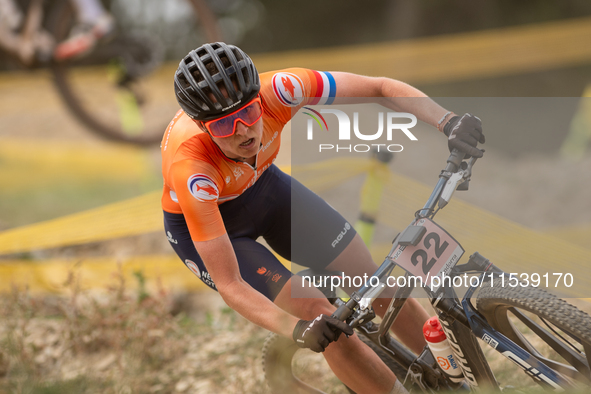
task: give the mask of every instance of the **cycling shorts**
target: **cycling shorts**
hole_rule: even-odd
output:
[[[301,266],[322,269],[332,262],[352,240],[356,233],[350,224],[335,210],[317,195],[273,165],[260,176],[255,184],[236,199],[223,203],[219,207],[225,227],[236,254],[241,275],[245,281],[258,291],[273,301],[291,276],[291,272],[264,246],[256,241],[260,236],[280,256]],[[197,252],[191,239],[183,214],[174,214],[164,211],[165,232],[174,250],[189,269],[211,288],[217,290],[213,281]]]

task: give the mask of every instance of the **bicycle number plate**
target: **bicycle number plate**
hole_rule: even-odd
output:
[[[391,257],[394,262],[412,275],[423,279],[423,286],[430,285],[429,277],[438,276],[444,274],[448,274],[460,259],[464,252],[464,250],[456,240],[442,228],[430,219],[424,218],[414,223],[415,226],[424,226],[426,229],[425,233],[416,246],[410,245],[405,246],[399,245],[394,252]]]

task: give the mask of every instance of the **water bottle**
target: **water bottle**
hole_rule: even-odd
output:
[[[424,337],[434,357],[443,373],[449,377],[451,381],[458,383],[464,380],[461,369],[458,363],[455,361],[452,349],[439,321],[436,315],[425,322],[423,329]]]

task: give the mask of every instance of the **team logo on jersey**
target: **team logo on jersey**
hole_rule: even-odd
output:
[[[284,106],[298,106],[303,100],[305,95],[303,82],[301,80],[296,74],[280,72],[275,74],[272,79],[272,84],[275,95]]]
[[[237,167],[236,166],[233,170],[233,173],[236,180],[237,180],[241,177],[240,176],[244,174],[243,170],[241,168]]]
[[[201,279],[201,272],[196,263],[188,259],[186,259],[185,262],[186,266],[199,278]]]
[[[215,200],[219,199],[219,191],[214,181],[209,177],[203,174],[195,174],[188,178],[187,184],[191,194],[198,200],[203,202]]]
[[[168,241],[174,244],[178,244],[178,240],[174,239],[172,233],[169,231],[167,231],[167,237]]]
[[[267,269],[265,267],[261,267],[257,269],[257,274],[262,275],[266,273],[267,271]]]

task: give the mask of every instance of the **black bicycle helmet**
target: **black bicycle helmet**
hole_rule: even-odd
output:
[[[175,74],[174,83],[176,98],[181,107],[187,115],[196,120],[209,121],[232,112],[242,107],[258,95],[260,88],[260,82],[257,70],[249,56],[236,46],[224,44],[222,41],[210,44],[206,44],[192,51],[182,59]],[[221,89],[223,86],[227,92],[228,97],[224,96]]]

